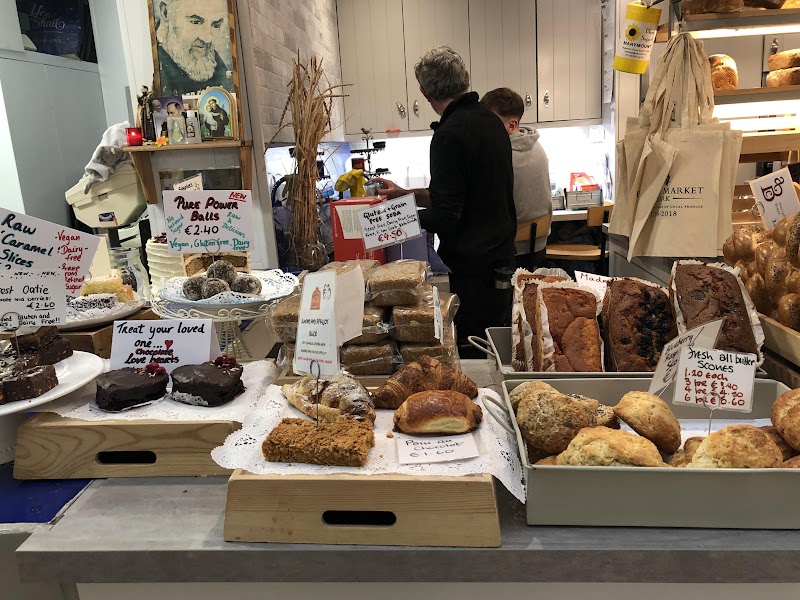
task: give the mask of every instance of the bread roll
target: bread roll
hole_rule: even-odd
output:
[[[711,69],[712,85],[714,91],[733,90],[738,88],[738,73],[736,63],[732,57],[724,54],[715,54],[708,57]]]
[[[777,314],[777,320],[783,325],[800,332],[800,294],[790,293],[782,297],[778,303]]]
[[[669,463],[670,466],[680,468],[688,466],[701,442],[706,438],[703,437],[691,437],[684,442],[683,447],[675,453]]]
[[[772,238],[776,244],[785,247],[788,230],[795,219],[795,215],[790,215],[779,221],[774,228]]]
[[[785,246],[786,254],[791,264],[796,267],[800,267],[800,219],[794,219],[789,225],[786,231],[786,237]]]
[[[739,260],[736,256],[734,244],[734,233],[726,239],[723,245],[723,255],[726,260],[730,265],[734,265]]]
[[[771,417],[772,422],[777,431],[790,446],[800,452],[800,389],[794,389],[786,392],[779,397],[772,406]]]
[[[744,424],[739,424],[726,427],[709,435],[703,441],[697,449],[688,468],[776,468],[782,466],[783,458],[781,452],[776,445],[764,431],[752,425]]]
[[[787,292],[786,279],[791,269],[789,261],[787,257],[786,250],[782,247],[776,247],[768,260],[765,281],[771,300],[775,306]]]
[[[769,71],[774,71],[796,67],[800,67],[800,49],[791,49],[789,50],[777,53],[768,57],[768,67]]]
[[[550,393],[558,393],[556,389],[542,381],[527,381],[514,388],[509,395],[510,403],[515,414],[518,412],[519,405],[524,398],[530,397],[534,397],[543,392]]]
[[[786,461],[798,454],[783,438],[774,426],[762,426],[761,428],[772,440],[777,446],[781,452],[784,461]]]
[[[437,390],[420,392],[410,396],[394,413],[394,424],[396,429],[406,434],[463,434],[474,430],[481,424],[483,415],[480,406],[474,404],[468,396],[459,392],[447,390]]]
[[[666,454],[673,454],[681,445],[681,435],[680,424],[669,406],[660,397],[644,392],[635,391],[626,393],[615,407],[614,411],[618,417],[635,431],[655,444],[658,449]]]
[[[664,467],[665,465],[657,448],[648,440],[626,431],[609,429],[605,427],[583,428],[570,443],[565,451],[557,455],[557,465],[632,467],[630,466],[653,467]]]
[[[745,288],[754,304],[757,310],[763,314],[769,314],[772,309],[772,303],[765,282],[760,274],[757,274],[745,282]]]
[[[733,266],[738,269],[739,275],[743,282],[747,282],[748,278],[749,269],[748,268],[748,263],[744,260],[738,260]]]
[[[557,456],[549,456],[535,462],[534,465],[537,466],[552,466],[557,465]]]
[[[800,85],[800,67],[792,67],[794,68],[781,69],[767,73],[766,82],[767,87],[781,87],[795,85]]]
[[[776,242],[769,240],[758,245],[755,252],[756,270],[761,276],[762,278],[766,278],[767,264],[769,259],[775,247]]]
[[[595,400],[571,397],[557,392],[553,393],[544,392],[532,397],[524,397],[518,406],[517,421],[523,437],[528,444],[538,451],[542,451],[550,455],[562,452],[583,427],[595,427],[599,402]]]

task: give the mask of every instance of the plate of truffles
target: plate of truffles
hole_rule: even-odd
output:
[[[291,294],[298,286],[297,276],[276,269],[265,271],[240,272],[228,261],[221,259],[211,263],[205,272],[186,277],[171,278],[164,283],[159,293],[161,299],[171,303],[201,307],[238,307],[258,305]]]

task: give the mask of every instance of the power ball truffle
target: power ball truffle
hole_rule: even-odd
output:
[[[230,291],[230,287],[226,281],[215,278],[208,278],[202,288],[202,295],[203,299],[207,299],[223,292]]]
[[[207,268],[207,275],[209,279],[219,279],[224,281],[228,286],[232,285],[237,277],[237,273],[234,267],[228,262],[224,260],[216,260]]]
[[[262,289],[262,283],[258,278],[251,275],[241,275],[236,278],[231,286],[231,290],[238,293],[256,295],[260,294]]]
[[[207,279],[205,275],[197,275],[189,278],[184,282],[182,290],[185,297],[190,300],[195,301],[199,300],[203,298],[203,287]]]

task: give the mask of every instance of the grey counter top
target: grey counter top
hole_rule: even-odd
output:
[[[492,549],[427,548],[227,543],[222,538],[227,479],[215,478],[166,478],[101,480],[94,482],[54,525],[38,528],[16,553],[22,581],[30,582],[93,583],[182,582],[588,582],[696,583],[707,582],[756,583],[800,582],[800,532],[722,530],[545,527],[528,527],[523,506],[498,483],[497,490],[503,546]],[[466,361],[465,369],[481,385],[488,385],[488,372],[483,361]],[[764,505],[753,510],[768,510],[768,498]]]

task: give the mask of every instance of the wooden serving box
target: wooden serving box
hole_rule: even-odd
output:
[[[777,321],[763,314],[759,313],[761,323],[765,338],[765,347],[775,353],[781,356],[793,364],[800,366],[800,332],[795,331],[783,325]]]
[[[499,547],[501,541],[493,478],[489,475],[457,477],[392,475],[257,475],[236,469],[229,479],[224,524],[225,541],[408,546]]]
[[[122,420],[88,421],[65,418],[53,413],[40,413],[23,423],[18,429],[14,479],[54,479],[134,477],[203,476],[231,474],[231,470],[220,467],[211,459],[211,450],[223,444],[228,435],[241,428],[241,423],[229,421],[188,421],[176,422],[149,420],[133,421]]]

